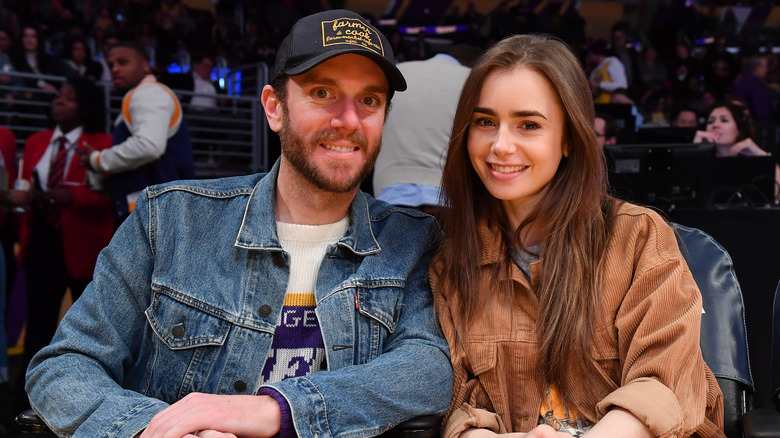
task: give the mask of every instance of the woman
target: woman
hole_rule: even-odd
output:
[[[503,40],[483,55],[466,81],[457,109],[442,181],[443,195],[450,210],[441,221],[447,236],[430,270],[438,318],[451,349],[455,377],[451,407],[445,419],[443,437],[471,438],[521,432],[528,436],[621,436],[722,436],[722,396],[714,377],[702,359],[699,343],[701,296],[681,255],[671,227],[653,211],[608,197],[605,163],[593,130],[594,111],[587,80],[577,59],[561,41],[541,36],[521,35]]]
[[[735,156],[739,155],[752,156],[766,156],[771,155],[752,140],[753,130],[753,125],[746,107],[742,104],[731,102],[721,102],[714,105],[707,120],[705,130],[696,132],[693,143],[716,143],[716,156]],[[776,176],[775,181],[775,197],[780,196],[780,166],[775,166]]]
[[[23,370],[38,350],[50,342],[56,328],[61,301],[68,287],[73,299],[77,299],[91,279],[98,253],[109,241],[113,233],[113,218],[110,197],[92,190],[87,186],[87,168],[82,165],[79,158],[87,146],[100,150],[110,147],[112,138],[103,132],[105,124],[105,108],[100,89],[91,81],[81,78],[72,78],[65,82],[53,102],[51,113],[56,126],[52,129],[34,134],[27,139],[24,150],[21,177],[31,183],[33,189],[29,191],[13,190],[14,202],[29,211],[23,219],[20,240],[22,265],[25,269],[28,307]]]
[[[20,43],[12,49],[10,58],[15,70],[19,72],[34,74],[51,75],[55,75],[59,73],[53,58],[46,53],[44,46],[40,40],[40,36],[38,30],[32,26],[24,26],[22,29],[22,35],[20,39]],[[32,88],[38,88],[49,91],[55,91],[56,87],[42,79],[33,79],[25,78],[23,81],[25,87]]]
[[[99,63],[92,61],[91,53],[89,47],[84,39],[80,37],[71,37],[66,39],[61,52],[61,57],[62,65],[61,69],[66,77],[79,76],[94,80],[100,79],[102,75],[102,67]]]

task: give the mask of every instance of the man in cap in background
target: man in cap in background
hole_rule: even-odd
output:
[[[437,333],[427,281],[427,265],[440,237],[434,219],[426,215],[376,201],[359,191],[360,182],[370,170],[379,151],[382,128],[393,92],[407,88],[385,36],[355,13],[335,9],[300,19],[279,48],[271,84],[262,89],[262,103],[271,128],[280,134],[283,154],[268,174],[153,186],[142,192],[135,209],[100,256],[93,282],[65,317],[52,343],[34,358],[26,377],[32,406],[59,435],[90,436],[190,437],[195,436],[320,437],[377,435],[406,418],[446,411],[450,398],[452,373],[446,344]]]

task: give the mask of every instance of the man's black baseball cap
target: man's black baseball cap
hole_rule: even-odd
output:
[[[302,74],[331,58],[344,54],[353,53],[368,57],[381,67],[387,78],[392,91],[405,91],[407,85],[402,73],[397,69],[393,52],[389,42],[383,33],[368,23],[358,14],[344,9],[324,11],[307,16],[297,21],[286,38],[282,42],[277,53],[272,74],[273,81],[284,75],[291,76]]]

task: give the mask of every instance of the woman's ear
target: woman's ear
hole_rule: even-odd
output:
[[[563,147],[563,156],[567,158],[568,158],[570,153],[569,150],[569,146],[568,144],[564,144]]]
[[[278,97],[271,86],[272,85],[265,85],[261,94],[261,103],[264,109],[264,111],[270,127],[274,132],[278,132],[282,129],[283,107]]]

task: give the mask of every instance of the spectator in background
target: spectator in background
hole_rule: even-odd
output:
[[[594,131],[596,135],[597,142],[600,148],[603,149],[605,145],[610,145],[617,144],[618,140],[619,127],[613,118],[607,114],[597,112],[594,119]]]
[[[450,51],[451,55],[438,54],[427,60],[403,62],[396,65],[407,80],[408,90],[394,97],[393,108],[386,121],[382,137],[382,147],[374,167],[373,188],[376,198],[392,204],[412,207],[431,213],[438,211],[441,174],[458,97],[470,69],[469,65],[480,51],[464,45],[454,45]]]
[[[14,203],[28,211],[23,218],[20,239],[20,260],[25,269],[27,305],[28,312],[21,369],[24,370],[34,354],[50,342],[55,331],[62,299],[68,287],[75,301],[92,278],[98,252],[110,241],[113,231],[110,197],[88,188],[87,169],[78,158],[88,147],[97,150],[108,148],[112,138],[103,132],[105,125],[105,106],[101,90],[89,79],[73,77],[64,83],[51,107],[51,114],[56,127],[31,135],[25,143],[21,178],[31,183],[32,190],[12,190]],[[23,393],[17,396],[18,412],[26,407],[26,397]],[[16,386],[17,391],[23,391],[23,372]]]
[[[639,110],[636,104],[633,99],[629,95],[628,90],[624,88],[617,88],[612,94],[609,103],[616,104],[626,104],[630,105],[631,109],[631,113],[634,117],[635,121],[634,129],[635,131],[645,124],[645,118]]]
[[[658,58],[658,53],[656,48],[649,44],[644,50],[638,63],[640,87],[640,94],[643,99],[650,93],[664,89],[666,85],[666,66],[663,60]]]
[[[746,65],[746,71],[739,75],[736,80],[732,89],[732,96],[745,102],[749,111],[751,117],[754,121],[765,122],[776,121],[776,101],[772,98],[773,94],[768,87],[766,83],[766,77],[768,70],[767,60],[764,56],[755,55],[748,57]]]
[[[613,25],[611,32],[611,46],[607,56],[614,56],[620,61],[624,68],[627,81],[627,88],[634,94],[641,80],[639,67],[638,63],[639,55],[629,38],[630,27],[627,23],[621,21]]]
[[[674,55],[667,63],[668,73],[668,79],[671,89],[673,99],[677,102],[691,100],[691,81],[699,81],[702,74],[702,70],[700,62],[695,58],[691,56],[690,49],[687,44],[681,42],[676,44]]]
[[[687,107],[681,107],[673,112],[671,120],[671,127],[696,128],[699,126],[698,116],[696,112],[692,109]]]
[[[738,155],[757,156],[770,155],[751,139],[754,132],[751,118],[744,105],[732,102],[719,102],[714,107],[708,118],[705,130],[697,131],[693,143],[709,142],[718,144],[717,156],[734,156]]]
[[[113,87],[120,91],[126,91],[113,133],[113,147],[100,151],[87,148],[87,153],[80,159],[93,170],[111,174],[111,189],[116,225],[120,224],[134,208],[136,200],[142,189],[150,185],[174,180],[194,178],[194,164],[188,131],[179,100],[169,88],[156,81],[151,69],[148,57],[144,48],[132,42],[119,42],[109,49],[107,62],[111,71]]]
[[[108,34],[102,36],[98,41],[100,45],[99,46],[96,62],[100,63],[101,69],[101,74],[100,81],[111,82],[111,72],[107,63],[108,53],[109,49],[119,41],[116,35]]]
[[[18,176],[17,147],[15,136],[12,131],[0,126],[0,176],[0,212],[0,245],[5,259],[5,274],[4,281],[5,290],[9,295],[15,278],[17,264],[14,250],[14,246],[18,238],[17,222],[10,211],[13,206],[10,190]],[[1,299],[9,298],[4,295]]]
[[[728,39],[726,35],[722,33],[718,33],[715,37],[713,43],[708,46],[702,62],[703,67],[702,72],[705,78],[707,89],[711,90],[715,96],[717,100],[724,99],[726,91],[732,86],[739,70],[739,62],[736,56],[728,51]]]
[[[613,92],[618,89],[627,89],[628,83],[624,67],[620,60],[613,56],[608,56],[608,49],[606,41],[602,39],[597,39],[587,46],[586,53],[586,63],[594,67],[590,74],[589,81],[594,99],[595,103],[609,103]]]
[[[693,143],[707,142],[716,144],[716,156],[735,156],[739,155],[754,156],[766,156],[770,154],[755,143],[751,137],[754,133],[753,124],[749,114],[745,106],[741,104],[732,102],[720,102],[715,105],[707,120],[706,131],[697,131]],[[775,165],[775,198],[780,197],[780,165]]]
[[[33,74],[54,75],[60,73],[53,58],[45,52],[45,48],[41,39],[37,28],[28,25],[22,28],[22,35],[19,42],[13,48],[11,54],[11,61],[16,71]],[[57,87],[42,79],[38,79],[26,78],[22,81],[25,87],[32,88],[38,88],[49,91],[55,91]]]
[[[211,78],[211,76],[214,66],[213,58],[202,53],[195,53],[192,57],[192,72],[191,76],[192,80],[192,92],[199,94],[213,96],[217,96],[217,88]],[[217,101],[215,97],[201,96],[193,96],[190,101],[190,109],[198,111],[214,111],[217,107]]]
[[[99,63],[92,60],[91,52],[85,40],[81,37],[68,37],[65,41],[62,47],[60,57],[63,64],[61,70],[66,77],[71,77],[75,76],[84,77],[93,80],[99,80],[102,76],[102,67]]]

